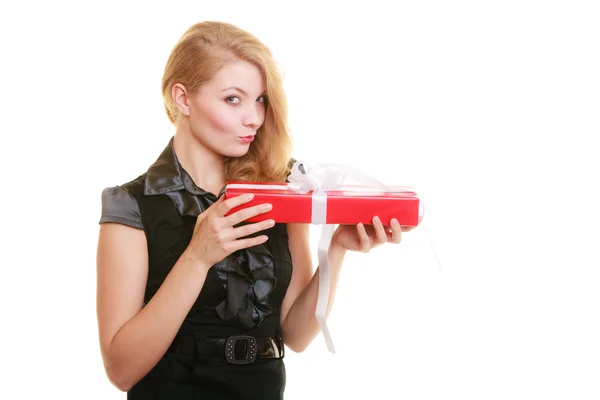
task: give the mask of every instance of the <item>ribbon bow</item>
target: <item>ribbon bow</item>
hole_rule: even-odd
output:
[[[387,187],[377,180],[363,173],[350,165],[327,163],[309,164],[297,161],[293,165],[288,180],[289,182],[288,187],[300,193],[304,194],[312,190],[334,190],[342,187],[345,181],[349,178],[356,180],[360,183],[380,188],[383,191],[390,191]]]

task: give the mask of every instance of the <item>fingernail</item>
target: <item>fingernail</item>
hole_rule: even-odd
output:
[[[254,194],[247,194],[246,196],[246,200],[250,201],[251,200],[254,198]]]
[[[272,209],[272,205],[270,204],[266,204],[262,206],[262,209],[265,210],[270,210]]]
[[[266,221],[266,225],[271,226],[273,226],[275,223],[275,221],[271,219]]]
[[[375,223],[379,223],[381,222],[379,217],[377,216],[376,215],[373,219],[374,224]]]
[[[391,223],[396,226],[400,225],[399,224],[398,220],[394,218],[394,219],[391,220]]]

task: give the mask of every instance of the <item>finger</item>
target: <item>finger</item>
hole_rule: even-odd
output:
[[[272,209],[272,205],[269,203],[266,203],[242,209],[225,217],[227,223],[231,226],[235,226],[235,225],[257,215],[265,213]]]
[[[360,223],[357,225],[358,235],[359,233],[360,250],[363,252],[367,252],[370,248],[370,240],[365,228],[364,224]]]
[[[391,236],[391,242],[394,243],[400,243],[402,239],[402,228],[399,223],[397,219],[395,219],[395,218],[391,220],[391,227],[392,231]]]
[[[242,238],[260,231],[268,229],[275,225],[275,221],[271,219],[267,220],[242,226],[231,230],[231,235],[232,235],[231,239],[235,239]]]
[[[373,225],[375,229],[376,236],[379,243],[386,243],[387,241],[387,237],[384,226],[383,225],[379,217],[377,217],[377,216],[373,218]]]
[[[218,212],[220,216],[224,216],[228,213],[233,209],[239,206],[249,202],[254,198],[254,194],[244,194],[242,195],[236,196],[223,201],[218,206]]]
[[[251,238],[241,239],[232,242],[230,242],[234,244],[232,246],[233,250],[230,252],[232,253],[238,250],[255,246],[264,243],[268,240],[268,236],[266,235],[263,235]]]
[[[208,209],[200,213],[197,218],[197,222],[196,223],[198,224],[207,217],[210,213],[206,212],[210,209],[211,210],[217,209],[220,207],[224,200],[224,196],[221,196],[217,198],[217,199]]]

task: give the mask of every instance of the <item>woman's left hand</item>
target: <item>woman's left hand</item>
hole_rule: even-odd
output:
[[[402,227],[396,219],[391,219],[391,227],[384,227],[379,217],[373,217],[373,225],[366,226],[360,222],[358,225],[340,225],[333,234],[331,244],[352,251],[357,251],[365,253],[376,247],[388,242],[397,244],[401,242],[402,238],[402,231],[407,232],[413,229],[413,227]]]

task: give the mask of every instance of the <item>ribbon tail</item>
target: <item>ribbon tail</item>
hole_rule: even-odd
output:
[[[419,222],[420,220],[419,226],[423,231],[427,237],[429,243],[434,254],[436,261],[437,264],[439,268],[440,272],[443,272],[442,266],[438,255],[430,235],[425,227],[425,221],[423,221],[424,213],[424,207],[422,199],[419,203]]]
[[[319,276],[318,295],[315,315],[320,327],[329,352],[335,353],[335,349],[333,343],[330,332],[326,323],[326,314],[329,302],[329,295],[330,277],[328,257],[329,249],[335,227],[332,223],[331,224],[323,225],[318,249],[319,269]]]
[[[423,231],[426,235],[427,237],[432,250],[435,256],[437,264],[441,272],[443,272],[441,263],[440,262],[439,257],[436,251],[430,236],[428,232],[425,228],[425,226],[422,221],[421,226],[421,227]]]

